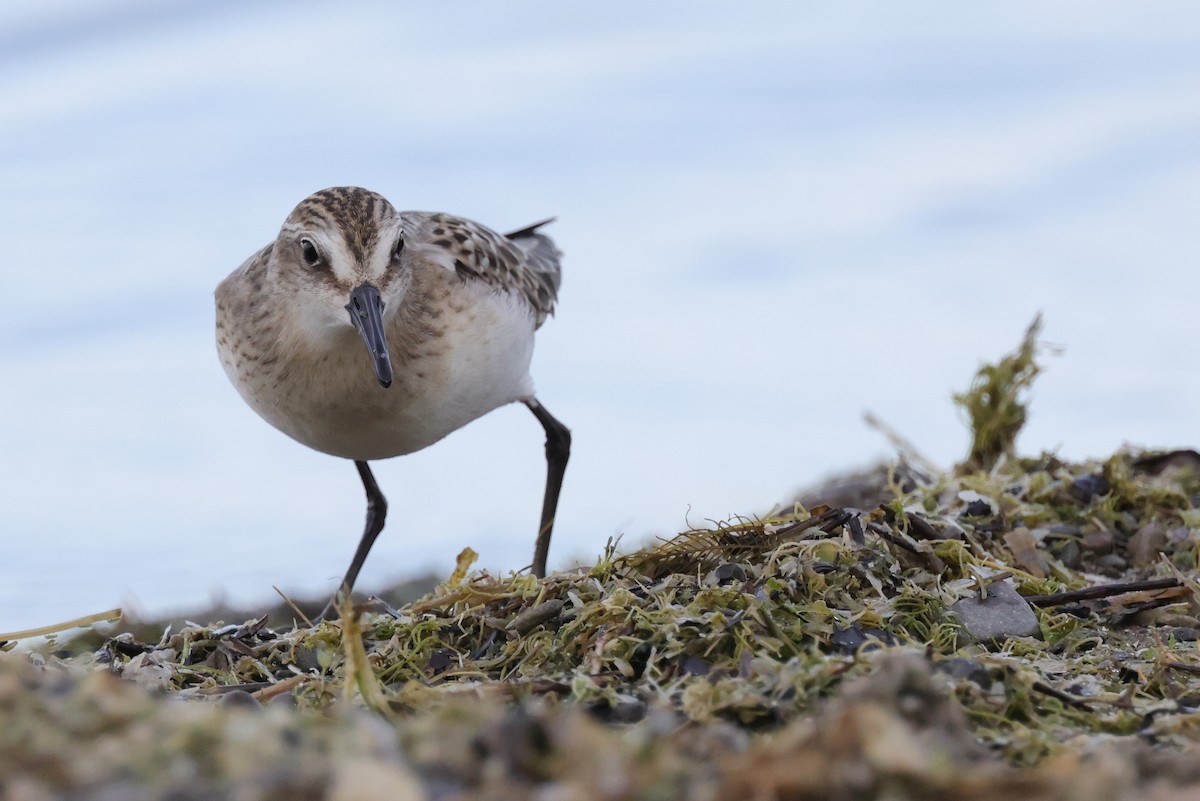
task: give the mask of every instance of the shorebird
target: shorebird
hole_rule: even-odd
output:
[[[473,221],[443,213],[398,211],[380,194],[354,186],[320,190],[300,202],[285,220],[277,237],[230,274],[216,289],[216,340],[223,368],[247,404],[275,428],[315,450],[354,461],[367,496],[366,528],[341,585],[348,594],[385,522],[387,505],[367,462],[419,451],[495,408],[519,401],[530,409],[546,432],[547,479],[531,570],[544,577],[555,514],[570,447],[570,432],[536,399],[529,370],[536,331],[554,309],[561,273],[558,250],[539,230],[549,219],[503,236]]]

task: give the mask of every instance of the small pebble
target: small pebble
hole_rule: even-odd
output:
[[[982,600],[976,595],[959,600],[950,607],[950,611],[957,614],[967,634],[975,641],[986,644],[999,643],[1010,637],[1041,637],[1040,624],[1036,615],[1028,603],[1008,582],[999,581],[988,584],[986,600]]]

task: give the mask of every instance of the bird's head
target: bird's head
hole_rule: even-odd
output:
[[[316,192],[303,200],[288,216],[273,247],[271,256],[273,280],[292,295],[290,300],[308,334],[315,337],[342,336],[348,325],[355,328],[365,343],[377,378],[382,387],[389,387],[394,376],[386,336],[386,318],[400,307],[413,276],[405,262],[404,237],[400,215],[383,196],[358,187],[336,187]]]

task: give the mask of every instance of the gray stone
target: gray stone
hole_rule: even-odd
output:
[[[1102,575],[1114,578],[1121,577],[1128,567],[1127,561],[1119,555],[1114,553],[1110,553],[1097,559],[1095,563],[1096,570]]]
[[[1157,563],[1161,553],[1167,544],[1168,536],[1165,526],[1157,522],[1151,522],[1141,528],[1131,537],[1127,549],[1129,559],[1135,567],[1148,567]]]
[[[1080,546],[1077,541],[1068,539],[1057,550],[1057,556],[1064,566],[1072,570],[1078,570],[1082,563],[1082,554]]]
[[[958,617],[967,634],[974,640],[981,643],[999,643],[1010,637],[1041,637],[1039,621],[1032,608],[1008,582],[1000,581],[987,585],[987,600],[981,600],[977,594],[954,603],[950,608]]]
[[[1095,529],[1083,532],[1083,545],[1084,549],[1092,553],[1101,555],[1110,553],[1113,549],[1114,545],[1114,538],[1111,532],[1105,530]]]

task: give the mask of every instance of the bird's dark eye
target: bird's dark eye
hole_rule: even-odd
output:
[[[404,246],[404,238],[402,234],[401,234],[396,244],[393,254],[394,258],[399,258],[403,252]]]
[[[310,267],[316,267],[321,261],[320,254],[313,243],[309,238],[305,237],[300,240],[301,254],[306,264]]]

